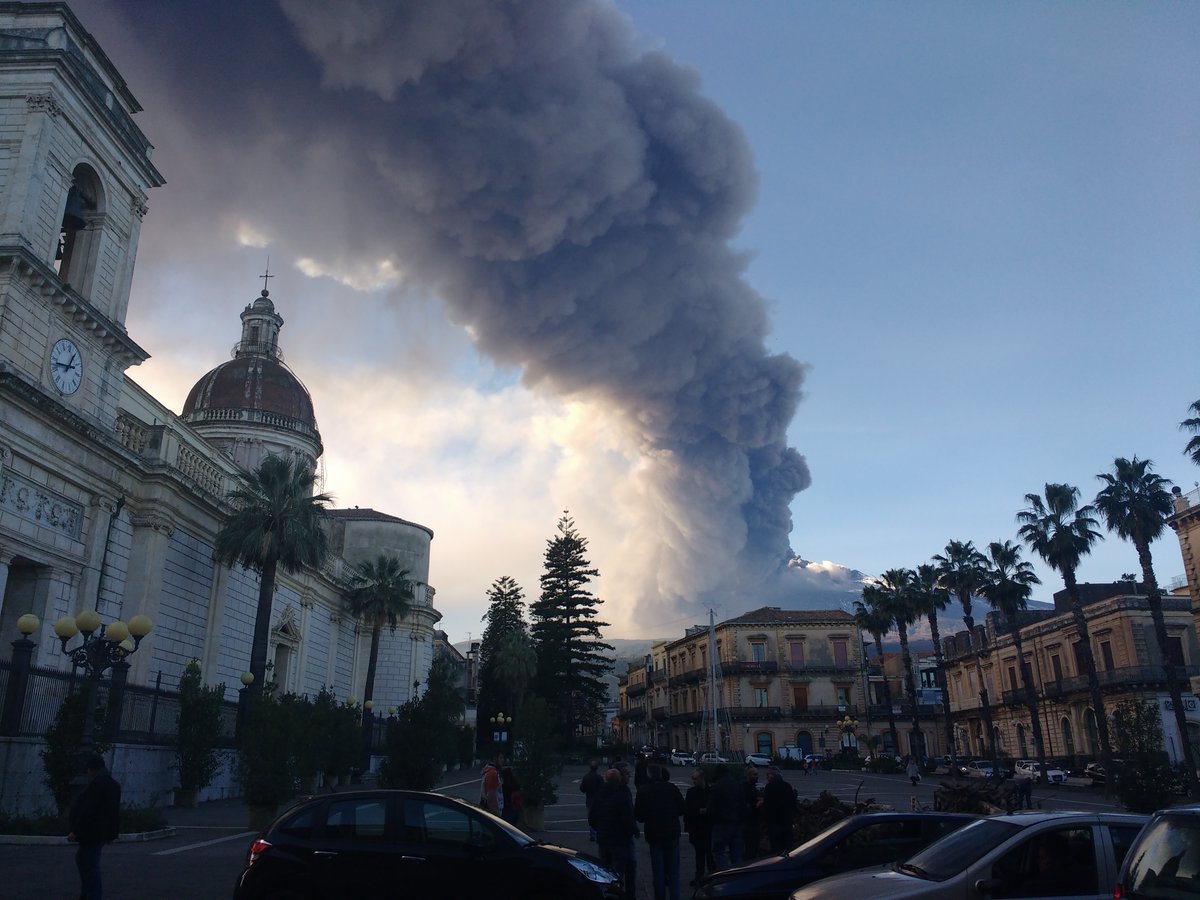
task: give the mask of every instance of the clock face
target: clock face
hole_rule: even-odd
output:
[[[50,371],[53,383],[64,394],[72,394],[79,388],[83,373],[83,362],[81,354],[75,344],[68,339],[60,339],[51,350],[50,359]]]

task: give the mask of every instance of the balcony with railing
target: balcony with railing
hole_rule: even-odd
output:
[[[637,705],[620,711],[619,717],[628,721],[640,721],[646,719],[646,712],[644,707]]]
[[[669,686],[674,687],[686,684],[691,684],[698,683],[706,678],[708,671],[704,668],[694,668],[669,677]]]
[[[669,719],[670,708],[666,705],[662,705],[653,707],[651,713],[652,718],[656,720],[663,721]]]
[[[659,684],[667,681],[667,671],[663,668],[658,668],[647,671],[647,681],[650,685]]]
[[[794,708],[788,713],[792,718],[801,719],[837,719],[849,714],[852,718],[857,715],[857,707],[852,705],[808,705],[803,707]]]
[[[1141,686],[1158,686],[1167,684],[1165,670],[1160,666],[1131,666],[1099,671],[1097,675],[1101,689],[1111,690]],[[1081,675],[1044,682],[1041,691],[1042,697],[1055,698],[1090,690],[1087,675]],[[1200,666],[1177,666],[1175,668],[1177,678],[1186,685],[1187,680],[1200,674]]]
[[[670,724],[690,724],[699,723],[705,715],[704,711],[697,710],[691,711],[679,711],[670,714],[669,718]]]
[[[754,706],[752,707],[731,707],[721,710],[721,715],[727,715],[732,719],[737,721],[782,719],[782,708],[777,706]]]
[[[820,676],[842,676],[850,678],[856,678],[861,676],[861,668],[856,664],[849,661],[843,664],[829,663],[825,662],[817,663],[798,663],[784,662],[780,667],[781,672],[789,677]]]
[[[721,673],[726,676],[753,675],[774,675],[778,673],[779,665],[776,661],[758,660],[721,660]]]
[[[631,679],[627,686],[626,692],[629,697],[644,695],[647,689],[646,679],[640,678],[635,680]]]

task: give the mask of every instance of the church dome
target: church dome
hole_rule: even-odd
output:
[[[230,439],[240,432],[245,436],[247,430],[273,432],[290,444],[295,440],[313,460],[320,456],[322,448],[312,400],[308,390],[283,362],[277,337],[284,320],[277,314],[267,291],[263,290],[260,296],[242,311],[242,340],[234,347],[232,359],[214,368],[197,381],[184,403],[181,418],[211,439]]]

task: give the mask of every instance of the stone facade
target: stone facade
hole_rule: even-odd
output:
[[[242,472],[270,453],[292,454],[314,464],[322,449],[307,391],[282,363],[277,341],[282,319],[264,290],[242,313],[242,339],[232,363],[277,376],[258,401],[195,400],[182,418],[126,377],[126,370],[149,356],[126,332],[124,322],[139,232],[149,192],[164,181],[150,161],[150,144],[132,120],[139,106],[110,62],[66,6],[0,3],[0,658],[7,656],[17,617],[31,611],[41,619],[33,665],[64,670],[70,666],[48,624],[86,608],[96,608],[104,621],[146,613],[155,627],[131,658],[130,683],[174,686],[189,659],[201,659],[206,682],[225,684],[232,698],[248,665],[258,590],[257,573],[213,563],[213,540],[228,511],[225,498]],[[328,686],[340,697],[362,695],[370,631],[341,612],[352,567],[385,551],[400,556],[417,586],[413,612],[396,632],[384,630],[375,689],[376,706],[400,705],[427,676],[433,653],[434,607],[429,554],[433,533],[425,526],[369,509],[334,510],[329,519],[334,556],[319,570],[279,574],[271,621],[272,675],[283,690],[312,694]]]
[[[835,754],[841,746],[859,753],[862,739],[884,735],[888,728],[886,710],[869,695],[872,672],[864,657],[862,639],[851,615],[841,610],[795,611],[766,607],[714,625],[711,642],[708,627],[694,627],[678,640],[657,642],[643,664],[632,666],[619,682],[620,710],[613,726],[624,742],[692,751],[717,747],[725,756],[757,752],[779,755],[794,752]],[[930,753],[939,752],[940,706],[922,711],[922,727]],[[893,683],[901,740],[906,748],[911,721],[902,688]],[[716,722],[713,728],[709,691],[716,684]],[[841,727],[848,716],[854,727]]]
[[[1124,699],[1154,702],[1161,710],[1168,753],[1174,761],[1180,758],[1180,739],[1169,704],[1161,654],[1154,633],[1149,607],[1144,594],[1130,593],[1130,584],[1080,585],[1091,645],[1108,715]],[[1055,611],[1028,611],[1018,623],[1036,689],[1047,758],[1091,758],[1098,754],[1095,720],[1086,674],[1076,647],[1079,637],[1064,590],[1055,596]],[[1022,701],[1021,685],[1012,635],[992,612],[983,627],[977,628],[976,639],[984,649],[981,673],[988,692],[1001,754],[1012,759],[1036,755],[1027,711]],[[959,754],[986,756],[979,675],[966,631],[944,640],[951,708]],[[1187,598],[1163,596],[1163,608],[1175,663],[1185,689],[1189,678],[1199,673],[1200,652]],[[1192,743],[1200,743],[1200,702],[1185,690]]]

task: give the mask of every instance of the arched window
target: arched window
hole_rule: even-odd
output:
[[[1094,756],[1098,754],[1099,744],[1095,713],[1090,707],[1084,711],[1084,722],[1088,753]]]
[[[993,726],[993,739],[998,752],[1003,752],[1004,747],[1003,738],[999,726]]]
[[[55,258],[55,266],[62,282],[67,283],[82,296],[90,297],[98,262],[105,203],[102,185],[98,175],[89,165],[80,163],[72,172],[72,182],[65,199]]]
[[[1071,726],[1068,717],[1063,717],[1061,721],[1061,726],[1065,751],[1068,756],[1075,756],[1075,751]]]
[[[811,754],[813,750],[813,741],[811,733],[807,731],[798,731],[796,738],[796,745],[803,754]]]
[[[765,731],[761,731],[756,734],[755,739],[756,752],[772,757],[774,753],[772,738],[772,733]]]

